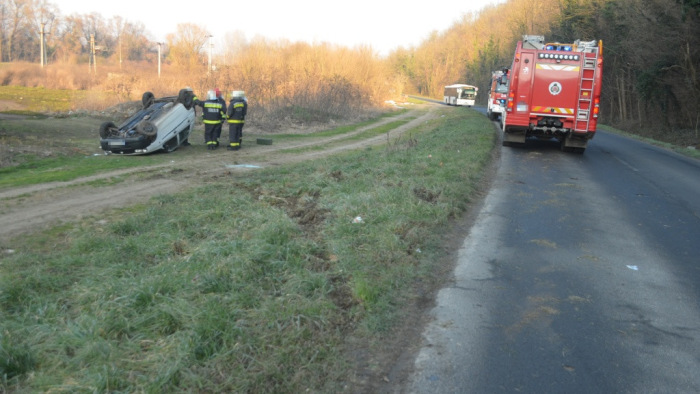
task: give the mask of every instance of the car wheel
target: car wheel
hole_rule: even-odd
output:
[[[113,131],[117,130],[116,126],[113,122],[109,121],[108,121],[101,124],[99,130],[99,134],[102,139],[106,139],[107,138],[111,135]]]
[[[136,128],[136,132],[147,137],[154,137],[157,133],[157,128],[153,122],[146,120],[144,120],[137,124]]]
[[[155,95],[151,92],[145,92],[142,97],[143,110],[149,107],[153,104],[155,100]]]
[[[192,108],[193,104],[193,93],[186,89],[181,89],[178,95],[177,102],[183,104],[184,107],[188,110]]]

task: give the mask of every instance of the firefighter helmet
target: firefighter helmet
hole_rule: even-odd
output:
[[[216,94],[214,90],[209,90],[207,93],[207,100],[215,100],[216,98]]]
[[[233,98],[243,98],[245,94],[244,95],[244,91],[240,91],[240,90],[238,91],[232,91],[231,96]]]
[[[220,98],[222,97],[221,92],[219,88],[215,88],[215,90],[216,98]]]

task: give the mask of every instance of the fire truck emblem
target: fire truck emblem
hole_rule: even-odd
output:
[[[549,92],[553,95],[558,95],[562,90],[562,85],[558,82],[552,82],[549,86]]]

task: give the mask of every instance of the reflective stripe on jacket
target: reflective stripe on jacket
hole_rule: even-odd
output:
[[[224,107],[219,101],[215,100],[210,100],[203,102],[203,124],[218,124],[222,123],[225,117]]]
[[[247,104],[245,100],[238,98],[234,98],[229,104],[227,113],[228,117],[228,123],[245,123],[244,120],[247,113]]]

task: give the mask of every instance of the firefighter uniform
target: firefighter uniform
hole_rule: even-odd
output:
[[[215,143],[216,147],[218,147],[223,125],[223,118],[222,122],[215,126],[213,132],[213,136]],[[221,92],[218,87],[215,90],[216,97],[218,101],[222,106],[222,110],[225,114],[227,106],[225,99],[222,96]]]
[[[245,121],[245,117],[247,113],[247,99],[246,99],[243,91],[234,91],[231,96],[232,97],[228,107],[227,113],[229,128],[229,138],[230,142],[227,150],[240,150],[242,139],[242,131]]]
[[[195,103],[203,108],[203,121],[205,128],[204,136],[207,147],[207,150],[214,150],[218,145],[218,138],[216,134],[217,127],[220,132],[225,115],[225,106],[217,99],[214,91],[209,91],[207,97],[207,101],[201,101],[197,100]]]

